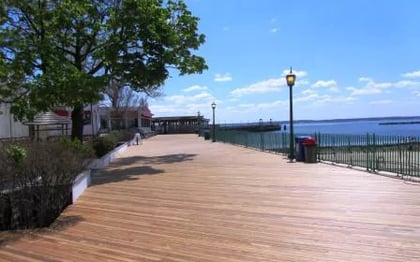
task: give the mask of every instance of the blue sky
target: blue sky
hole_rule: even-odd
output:
[[[294,119],[323,119],[384,116],[419,116],[420,77],[420,2],[408,0],[393,1],[381,0],[360,1],[356,0],[326,0],[312,1],[308,0],[292,1],[270,0],[187,0],[187,4],[194,15],[200,17],[200,32],[206,34],[206,42],[197,53],[205,58],[210,68],[202,74],[179,77],[174,73],[161,89],[166,96],[148,100],[154,116],[196,115],[199,110],[206,118],[211,118],[211,102],[216,101],[216,123],[253,122],[259,119],[284,121],[289,119],[289,90],[283,77],[291,65],[297,76],[297,84],[293,87],[294,107]]]

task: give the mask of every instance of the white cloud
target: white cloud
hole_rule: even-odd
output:
[[[383,89],[389,88],[393,86],[393,83],[386,82],[380,83],[373,82],[368,85],[374,88]]]
[[[375,82],[372,78],[366,77],[360,77],[358,82],[365,83],[365,86],[361,88],[349,87],[345,88],[350,91],[351,91],[351,96],[367,95],[371,95],[378,94],[385,92],[385,93],[389,93],[389,91],[385,91],[385,89],[395,86],[395,83],[387,82]]]
[[[179,110],[178,107],[177,107],[173,105],[155,105],[151,104],[150,106],[150,110],[154,113],[152,114],[156,115],[168,113],[175,113]]]
[[[395,86],[399,88],[412,87],[420,87],[420,82],[413,81],[407,80],[401,80],[403,81],[399,81],[395,83]]]
[[[317,88],[328,88],[335,87],[337,86],[337,82],[334,80],[329,80],[323,81],[325,80],[320,80],[316,82],[312,85],[312,87]]]
[[[344,96],[338,97],[332,96],[327,94],[323,95],[315,94],[311,94],[311,95],[304,97],[302,97],[295,100],[298,102],[314,102],[312,103],[317,105],[332,104],[344,104],[342,103],[348,104],[352,104],[356,99],[353,97],[342,97]]]
[[[217,82],[225,82],[232,81],[232,78],[230,73],[227,73],[223,74],[217,73],[216,75],[215,73],[214,81]]]
[[[297,86],[301,86],[310,84],[309,83],[309,81],[305,79],[301,79],[301,80],[298,79],[295,84]],[[284,81],[286,81],[285,79]]]
[[[409,72],[402,74],[403,77],[410,78],[415,78],[420,77],[420,70],[418,71]]]
[[[311,86],[314,88],[328,88],[329,91],[334,92],[338,92],[339,90],[337,86],[337,82],[334,80],[320,80],[316,82]]]
[[[295,98],[293,101],[297,103],[302,102],[308,102],[318,100],[320,98],[319,94],[315,93],[312,93],[301,97]]]
[[[257,93],[261,94],[265,93],[276,92],[280,92],[281,90],[280,86],[285,85],[285,80],[282,78],[274,78],[252,84],[246,87],[240,88],[235,89],[230,92],[230,94],[237,97],[240,96]]]
[[[420,97],[420,91],[416,90],[417,91],[413,91],[412,93],[415,97],[416,96]]]
[[[377,88],[361,88],[347,87],[346,89],[350,91],[351,91],[351,96],[366,95],[378,94],[382,92],[383,91]]]
[[[276,100],[276,101],[261,103],[252,103],[240,104],[236,106],[231,106],[226,108],[226,110],[228,110],[232,112],[242,113],[247,112],[245,113],[256,112],[260,112],[263,110],[271,110],[274,108],[279,109],[288,105],[288,100]]]
[[[316,94],[316,91],[312,89],[308,89],[304,90],[300,93],[305,96],[309,95]]]
[[[208,90],[208,87],[204,86],[197,85],[193,85],[193,86],[183,89],[184,92],[201,91],[206,90]]]
[[[373,81],[373,79],[368,77],[360,77],[359,80],[361,82],[369,82]]]
[[[258,110],[263,109],[268,109],[280,107],[285,106],[287,106],[289,102],[288,100],[276,100],[276,101],[264,103],[260,103],[256,105],[256,107]]]
[[[338,92],[341,90],[337,87],[332,87],[328,89],[332,92]]]
[[[325,95],[318,100],[314,101],[318,104],[334,103],[339,104],[353,104],[357,99],[353,97],[342,97],[344,96],[338,97],[334,97],[329,95]]]
[[[272,28],[268,31],[271,33],[277,33],[278,32],[278,28]]]
[[[333,96],[329,94],[320,94],[318,93],[318,89],[309,88],[301,92],[299,97],[298,97],[293,100],[297,103],[308,103],[310,102],[316,105],[330,103],[328,104],[335,103],[344,103],[348,104],[352,103],[357,99],[353,97],[345,96]]]
[[[202,92],[193,96],[177,95],[166,97],[165,96],[165,101],[166,101],[177,104],[184,104],[182,105],[196,103],[205,101],[209,102],[215,100],[215,97],[210,94],[211,93],[206,92]]]
[[[394,101],[390,100],[375,100],[377,101],[372,101],[368,104],[375,105],[379,105],[390,104]]]
[[[298,78],[307,76],[309,74],[305,71],[293,70],[292,71],[296,76]],[[289,75],[290,69],[285,69],[284,71],[283,69],[282,76],[286,76],[288,73]]]
[[[186,115],[196,115],[199,110],[202,115],[211,115],[211,104],[214,100],[218,106],[223,105],[223,101],[218,100],[213,96],[207,92],[203,92],[193,96],[183,95],[177,95],[160,98],[156,99],[155,103],[151,103],[150,108],[155,116],[163,116]]]

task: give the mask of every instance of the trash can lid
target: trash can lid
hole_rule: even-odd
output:
[[[303,142],[305,139],[310,138],[312,137],[310,136],[296,136],[295,138],[295,142]]]
[[[312,137],[308,137],[303,140],[303,144],[306,146],[316,145],[317,143],[316,144],[316,139]]]

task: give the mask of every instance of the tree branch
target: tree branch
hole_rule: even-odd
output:
[[[88,72],[89,75],[93,75],[97,73],[104,65],[104,60],[101,61]]]
[[[31,20],[29,16],[23,8],[19,8],[19,9],[21,12],[26,21],[30,24],[27,24],[35,31],[38,36],[39,34],[40,36],[41,32],[37,27],[33,21]]]

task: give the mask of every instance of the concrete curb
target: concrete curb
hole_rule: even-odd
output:
[[[111,151],[105,155],[98,159],[93,160],[88,166],[88,169],[79,174],[76,178],[73,183],[72,190],[72,204],[74,204],[77,200],[90,185],[91,183],[91,171],[97,169],[102,169],[106,167],[113,161],[121,154],[130,146],[136,144],[135,138],[131,140],[122,144]]]

